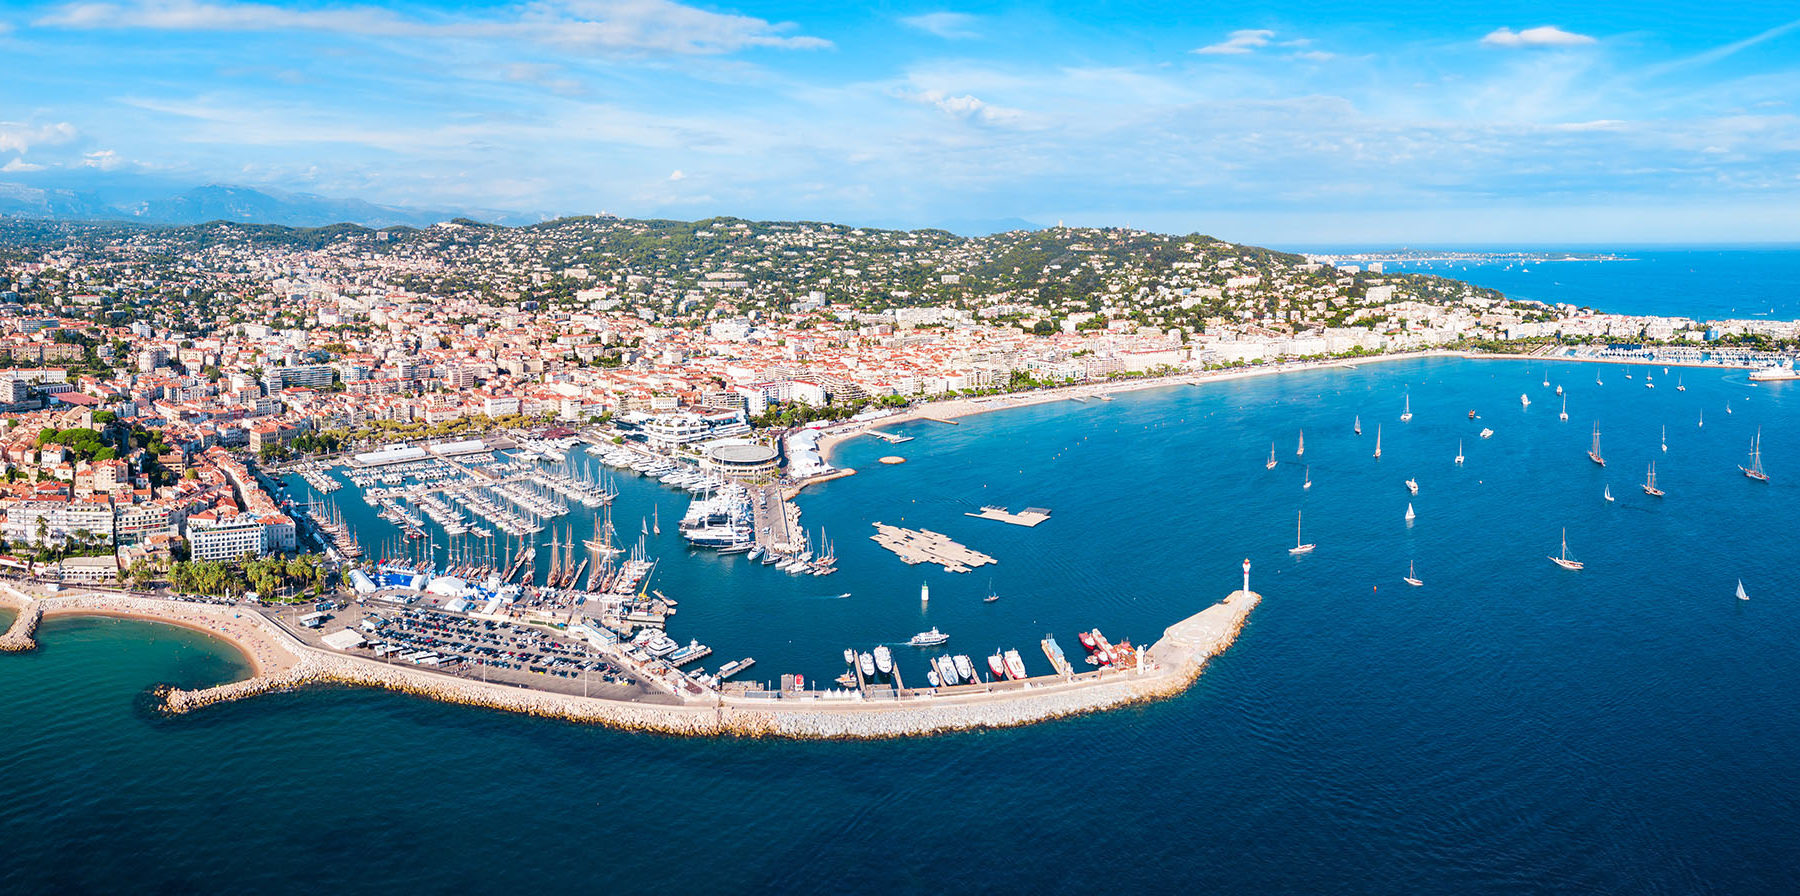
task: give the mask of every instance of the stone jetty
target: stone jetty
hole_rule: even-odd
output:
[[[222,702],[317,684],[375,687],[451,702],[624,729],[682,735],[809,738],[884,738],[1022,725],[1172,696],[1186,690],[1210,659],[1230,646],[1261,597],[1254,592],[1237,590],[1222,601],[1168,628],[1136,668],[1048,676],[1003,684],[988,690],[965,688],[908,692],[899,698],[834,700],[789,695],[768,699],[714,693],[684,702],[666,695],[635,701],[576,696],[463,678],[308,646],[259,613],[235,608],[120,595],[94,594],[19,599],[0,590],[0,603],[38,605],[42,613],[128,616],[182,625],[226,638],[242,649],[258,668],[252,678],[199,690],[159,689],[165,710],[179,714]]]

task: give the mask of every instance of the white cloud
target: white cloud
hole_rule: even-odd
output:
[[[34,146],[54,146],[68,143],[76,139],[79,133],[73,125],[66,122],[38,125],[13,122],[0,122],[0,152],[12,152],[25,153]]]
[[[1271,30],[1259,29],[1242,29],[1231,32],[1226,41],[1193,50],[1193,53],[1205,55],[1238,55],[1251,53],[1256,49],[1268,45],[1275,32]]]
[[[1323,51],[1313,51],[1309,50],[1292,54],[1292,58],[1315,62],[1322,62],[1331,60],[1336,58],[1336,54]]]
[[[901,23],[910,27],[930,33],[944,39],[974,39],[982,36],[974,27],[978,18],[968,14],[953,12],[936,12],[900,18]]]
[[[676,169],[670,173],[667,179],[672,182],[680,181],[686,179],[687,175],[680,169]]]
[[[970,94],[952,95],[937,90],[928,90],[909,97],[917,101],[932,105],[952,117],[994,124],[1016,121],[1024,115],[1020,110],[990,104]]]
[[[1554,26],[1540,26],[1516,32],[1506,27],[1501,27],[1483,37],[1480,42],[1484,46],[1507,48],[1557,47],[1569,47],[1596,43],[1593,37],[1567,31]]]
[[[119,167],[124,161],[112,150],[100,150],[84,153],[82,163],[84,167],[97,169],[103,171],[110,171]]]
[[[272,31],[301,30],[372,37],[522,40],[580,51],[615,53],[720,54],[751,48],[817,49],[832,46],[827,40],[788,33],[795,26],[742,15],[712,12],[666,0],[539,0],[502,10],[501,16],[488,18],[411,18],[368,5],[305,10],[234,0],[133,0],[126,2],[77,2],[55,8],[37,20],[38,25],[78,29],[141,29],[183,31]]]
[[[22,158],[15,158],[7,162],[5,166],[0,166],[0,172],[12,173],[19,172],[30,172],[43,170],[45,166],[24,161]]]

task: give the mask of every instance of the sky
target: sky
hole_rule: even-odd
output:
[[[464,0],[460,2],[165,0],[6,1],[0,8],[0,181],[39,185],[232,183],[419,207],[695,219],[717,215],[893,226],[973,226],[1000,219],[1135,227],[1265,244],[1800,241],[1800,4],[1757,1],[1696,3],[1428,2],[1155,3],[1102,0],[1068,3],[679,3],[672,0]]]

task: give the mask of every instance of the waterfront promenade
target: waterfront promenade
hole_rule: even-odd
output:
[[[4,642],[9,650],[31,649],[36,618],[85,615],[121,617],[178,625],[219,637],[239,649],[254,668],[250,678],[200,690],[162,689],[164,708],[177,715],[220,702],[311,685],[330,683],[383,688],[445,701],[620,728],[681,735],[817,738],[883,738],[1026,724],[1171,696],[1186,690],[1210,659],[1231,646],[1261,596],[1243,589],[1168,628],[1138,668],[1054,675],[984,686],[909,690],[887,699],[826,699],[820,694],[745,695],[714,692],[676,702],[588,697],[467,679],[309,646],[262,613],[245,608],[94,591],[39,593],[29,585],[0,584],[0,604],[20,611]]]

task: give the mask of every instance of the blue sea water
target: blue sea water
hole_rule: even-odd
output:
[[[837,674],[842,647],[898,640],[935,623],[960,653],[1014,646],[1041,672],[1037,638],[1053,631],[1070,651],[1081,627],[1143,641],[1236,588],[1243,557],[1264,600],[1237,643],[1186,694],[1166,702],[1019,729],[874,743],[675,739],[523,718],[372,691],[324,689],[277,695],[167,720],[145,711],[148,685],[231,680],[244,668],[230,652],[192,633],[127,621],[49,620],[36,653],[0,657],[2,889],[10,893],[109,891],[380,892],[506,891],[839,892],[868,885],[901,892],[1065,890],[1075,886],[1286,892],[1786,892],[1800,867],[1799,573],[1791,518],[1800,489],[1800,384],[1753,385],[1739,372],[1506,361],[1422,360],[1172,388],[897,427],[912,443],[849,442],[838,459],[861,472],[804,495],[805,523],[838,541],[841,573],[801,579],[731,558],[689,556],[665,533],[656,585],[682,603],[670,631],[758,661],[757,676]],[[867,539],[874,520],[940,530],[1000,560],[964,576],[906,566]],[[683,500],[642,480],[623,482],[621,520],[657,507],[672,522]],[[963,516],[986,503],[1051,507],[1051,521],[1031,530]],[[1735,469],[1760,426],[1772,484],[1754,483]],[[1581,573],[1549,564],[1564,528]],[[1654,500],[1636,488],[1653,459],[1667,498]],[[1290,558],[1299,511],[1316,554]],[[1592,426],[1601,429],[1606,468],[1586,459]],[[1565,423],[1547,378],[1570,393]],[[903,671],[921,674],[922,657],[902,650]],[[1411,560],[1425,587],[1401,583]],[[1408,394],[1415,420],[1396,419]]]
[[[1486,261],[1386,262],[1386,269],[1434,274],[1497,289],[1514,298],[1571,303],[1610,313],[1688,317],[1701,320],[1742,319],[1800,320],[1800,251],[1790,246],[1755,248],[1676,248],[1658,247],[1607,251],[1617,260],[1562,259],[1566,253],[1544,249],[1543,254],[1555,260],[1524,262],[1513,259]]]

